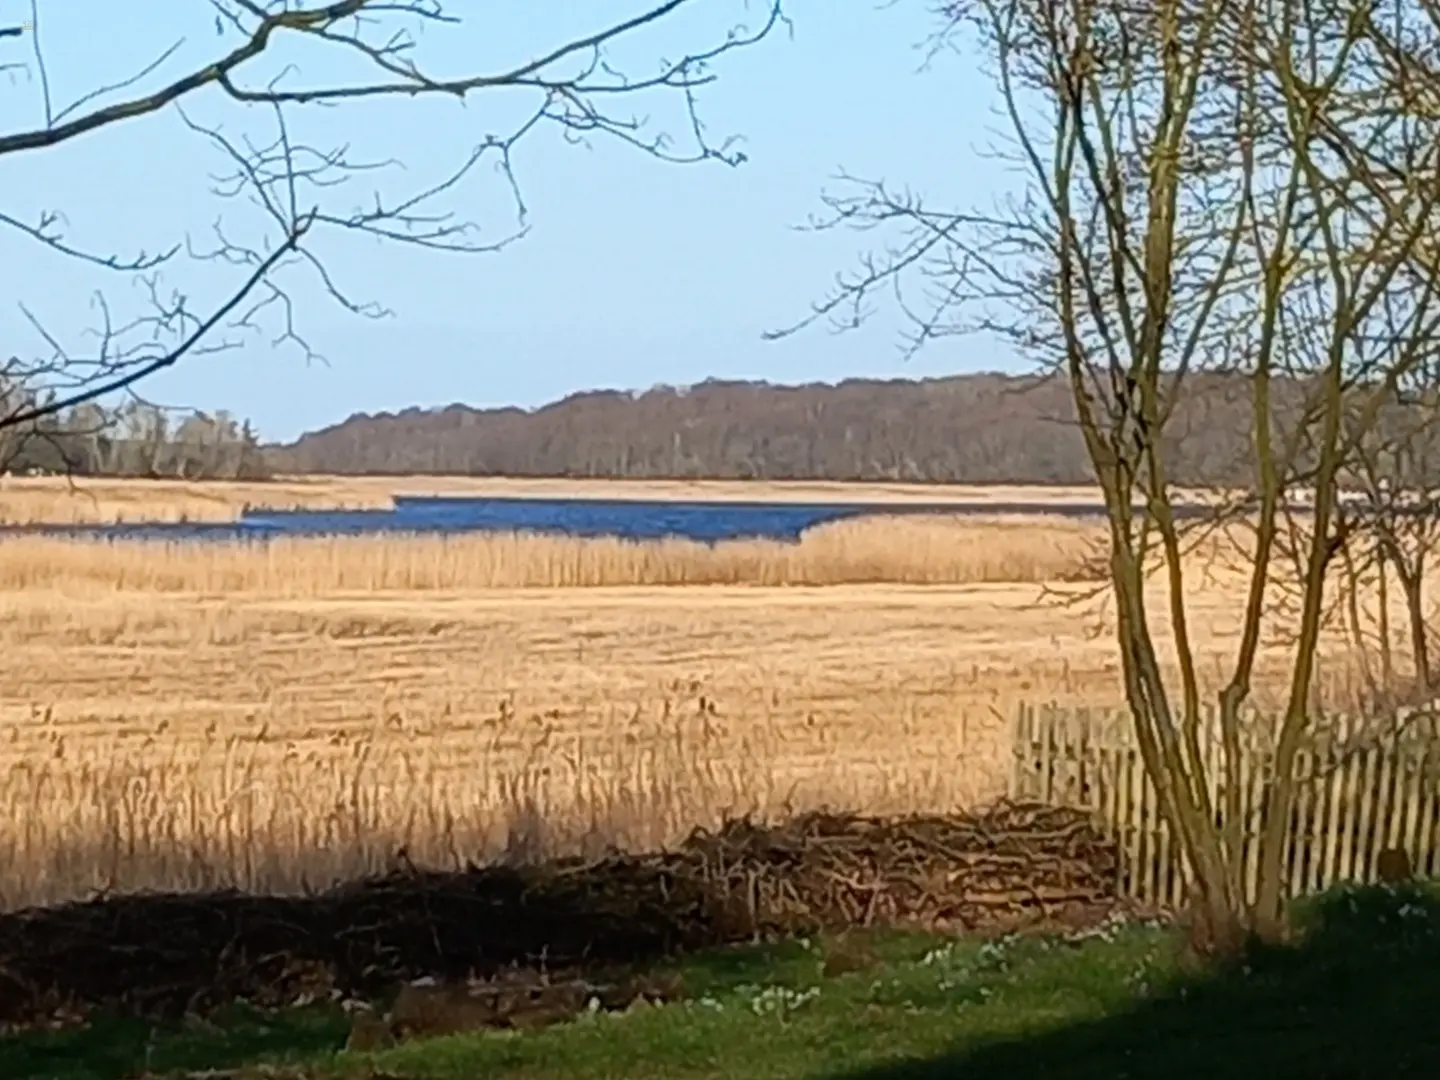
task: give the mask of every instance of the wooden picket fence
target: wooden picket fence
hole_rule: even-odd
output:
[[[1285,873],[1290,896],[1315,892],[1343,882],[1374,881],[1377,854],[1391,848],[1405,848],[1418,875],[1440,876],[1440,731],[1431,717],[1381,733],[1363,731],[1350,720],[1329,721],[1307,741],[1299,756],[1297,804],[1287,836]],[[1121,857],[1121,891],[1139,903],[1169,909],[1183,905],[1190,871],[1159,812],[1155,789],[1142,765],[1128,711],[1024,705],[1013,724],[1015,761],[1010,788],[1012,797],[1092,810],[1118,843]],[[1257,873],[1259,815],[1273,771],[1273,719],[1248,717],[1240,761],[1241,833],[1247,893],[1253,898]],[[1216,709],[1202,719],[1201,743],[1218,824],[1224,825],[1223,761]]]

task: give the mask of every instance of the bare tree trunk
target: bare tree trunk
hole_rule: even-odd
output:
[[[1410,631],[1412,655],[1417,688],[1427,692],[1432,688],[1433,678],[1428,656],[1428,629],[1425,618],[1424,603],[1424,577],[1423,563],[1412,567],[1397,566],[1397,575],[1400,580],[1406,604]]]
[[[1389,560],[1383,548],[1377,552],[1376,560],[1378,577],[1378,630],[1380,642],[1381,685],[1387,689],[1395,687],[1389,604]]]
[[[1356,565],[1350,545],[1346,545],[1341,553],[1345,573],[1344,582],[1344,605],[1353,648],[1360,667],[1366,700],[1373,701],[1392,684],[1385,674],[1384,647],[1382,642],[1382,676],[1378,684],[1371,667],[1364,620],[1360,608],[1359,598],[1363,586],[1360,572]],[[1380,630],[1383,637],[1385,627],[1382,621]]]

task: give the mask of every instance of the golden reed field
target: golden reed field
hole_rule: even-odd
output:
[[[416,862],[447,865],[484,856],[661,844],[732,813],[773,814],[820,806],[883,812],[973,804],[1003,792],[1010,762],[1009,725],[1021,701],[1111,705],[1119,699],[1114,650],[1092,579],[1104,538],[1098,523],[1048,514],[1019,518],[938,516],[855,519],[815,529],[798,545],[751,541],[717,545],[523,537],[288,539],[266,545],[119,543],[27,537],[4,540],[0,579],[0,906],[50,901],[101,890],[228,885],[285,890],[387,866],[401,850]],[[244,506],[385,506],[393,492],[565,493],[560,484],[407,479],[234,485],[5,481],[0,510],[8,521],[225,519]],[[1235,644],[1241,563],[1215,539],[1191,575],[1196,638],[1212,683]],[[933,489],[844,485],[588,485],[569,492],[698,497],[938,501]],[[1353,676],[1342,637],[1331,634],[1322,690],[1341,695]],[[1286,646],[1279,640],[1265,653],[1257,693],[1273,697]],[[1039,496],[1016,488],[993,501],[1035,501]],[[1088,501],[1085,492],[1047,493],[1049,500]]]

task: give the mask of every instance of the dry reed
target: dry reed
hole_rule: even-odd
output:
[[[698,825],[715,826],[737,813],[772,819],[819,807],[863,807],[875,813],[962,806],[999,793],[976,771],[945,768],[966,746],[935,744],[930,758],[902,770],[862,759],[837,739],[826,756],[795,768],[797,733],[777,718],[760,718],[740,731],[727,730],[712,699],[676,695],[652,698],[653,709],[608,710],[592,728],[576,729],[544,714],[520,715],[505,703],[491,713],[428,731],[396,713],[364,730],[337,728],[322,738],[264,722],[186,735],[161,719],[143,733],[133,723],[79,737],[49,715],[36,715],[26,751],[5,754],[0,854],[10,871],[0,886],[0,908],[71,900],[88,892],[233,887],[286,893],[388,868],[399,852],[420,865],[451,866],[500,856],[528,858],[607,849],[645,850],[672,843]]]
[[[311,597],[331,594],[593,586],[702,585],[813,586],[871,583],[934,585],[1065,580],[1084,575],[1104,537],[1093,523],[1057,517],[1034,519],[871,517],[816,527],[795,544],[766,540],[727,541],[712,546],[685,540],[635,541],[503,533],[413,537],[361,536],[280,539],[263,543],[239,541],[122,542],[25,537],[5,541],[0,568],[0,591],[43,589]]]
[[[986,586],[952,590],[891,588],[521,591],[468,601],[452,595],[340,600],[218,600],[140,593],[67,603],[44,591],[11,596],[0,630],[0,850],[8,869],[0,901],[10,905],[84,896],[89,890],[225,885],[286,890],[380,867],[402,846],[419,862],[447,865],[517,847],[530,854],[614,844],[646,847],[738,811],[772,817],[816,807],[904,812],[970,806],[1002,792],[1008,771],[1010,722],[1021,700],[1113,705],[1120,693],[1113,647],[1088,616],[1040,602],[1034,589]],[[1204,620],[1202,677],[1212,689],[1233,642],[1219,622]],[[1259,697],[1277,687],[1285,656],[1267,651],[1256,674]],[[1344,662],[1333,657],[1322,670],[1333,691],[1344,692]]]

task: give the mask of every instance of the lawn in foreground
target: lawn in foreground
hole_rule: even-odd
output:
[[[484,1077],[799,1077],[836,1075],[855,1063],[942,1051],[957,1037],[992,1037],[1077,1018],[1103,1015],[1133,995],[1151,970],[1162,968],[1170,946],[1164,931],[1141,927],[1065,944],[1037,939],[963,941],[922,934],[855,934],[842,943],[804,941],[721,950],[700,956],[681,966],[690,1000],[669,1006],[638,1006],[625,1013],[592,1015],[570,1024],[528,1034],[500,1032],[417,1041],[373,1055],[337,1053],[349,1026],[337,1009],[296,1010],[272,1016],[238,1010],[211,1028],[193,1023],[162,1032],[121,1021],[98,1023],[88,1032],[19,1036],[0,1042],[0,1074],[11,1080],[118,1080],[147,1068],[159,1075],[272,1063],[306,1064],[308,1076],[365,1076],[373,1065],[386,1073],[415,1078]],[[837,963],[862,970],[826,975]]]
[[[17,1080],[118,1080],[150,1070],[156,1077],[252,1065],[251,1076],[454,1078],[574,1080],[748,1077],[760,1080],[920,1080],[950,1076],[972,1078],[1265,1077],[1269,1079],[1440,1076],[1440,908],[1430,895],[1341,892],[1327,899],[1304,946],[1257,957],[1245,971],[1188,979],[1176,970],[1174,937],[1161,927],[1138,925],[1110,928],[1083,938],[950,941],[923,935],[879,935],[845,949],[874,965],[848,974],[825,975],[826,943],[797,943],[716,953],[696,959],[683,969],[695,998],[684,1004],[594,1016],[544,1032],[461,1036],[417,1042],[371,1056],[339,1053],[346,1022],[336,1012],[298,1011],[273,1018],[233,1016],[215,1030],[185,1029],[156,1033],[118,1022],[80,1033],[16,1036],[0,1041],[0,1075]],[[295,1073],[263,1072],[261,1063],[294,1064]]]

